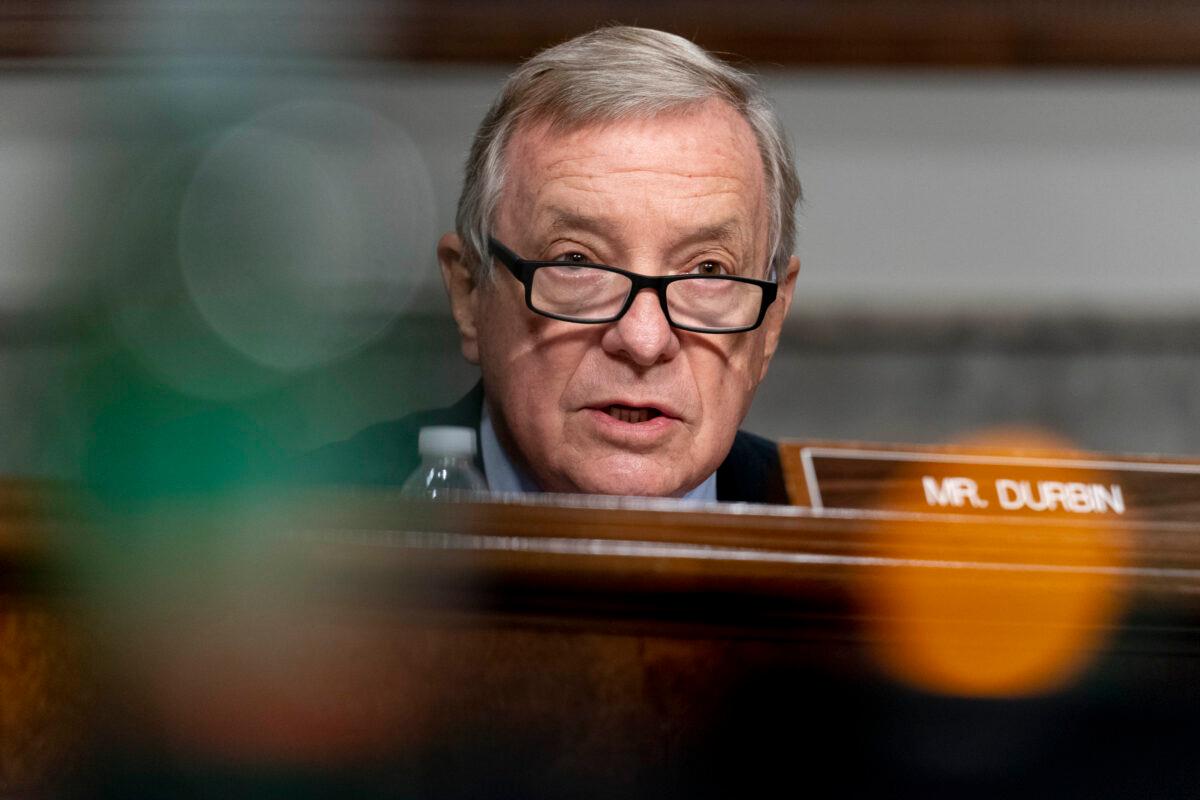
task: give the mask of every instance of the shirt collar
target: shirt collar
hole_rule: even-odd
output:
[[[536,482],[526,473],[510,460],[497,437],[488,412],[487,401],[482,404],[480,427],[480,442],[483,465],[490,491],[500,493],[533,493],[541,491]],[[707,477],[703,482],[686,494],[684,500],[717,501],[716,482],[716,472]]]

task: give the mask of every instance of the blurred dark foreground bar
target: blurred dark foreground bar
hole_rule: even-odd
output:
[[[179,55],[281,57],[311,55],[349,59],[466,62],[512,62],[602,24],[623,23],[669,30],[693,38],[704,47],[770,64],[947,67],[1077,66],[1194,67],[1200,60],[1200,10],[1188,0],[1076,0],[1054,3],[1037,0],[862,0],[858,2],[762,0],[733,4],[720,0],[696,0],[647,3],[630,0],[581,0],[571,3],[522,0],[500,4],[483,0],[349,0],[336,4],[306,1],[248,0],[237,3],[198,3],[181,0],[44,0],[11,4],[0,10],[0,56],[28,61],[111,56],[158,57]]]
[[[0,493],[0,776],[5,791],[23,797],[356,797],[371,798],[740,797],[836,790],[842,796],[1103,797],[1186,796],[1200,778],[1190,735],[1200,708],[1200,529],[1181,523],[931,519],[922,515],[569,497],[426,504],[379,491],[282,492],[270,498],[177,501],[117,514],[61,487],[9,482]]]

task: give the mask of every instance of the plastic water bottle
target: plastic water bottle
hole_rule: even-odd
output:
[[[473,428],[446,426],[423,427],[419,432],[418,447],[422,459],[421,464],[402,486],[401,492],[407,496],[442,499],[451,491],[471,491],[482,492],[488,489],[486,481],[474,465],[473,459],[476,453],[476,436]]]

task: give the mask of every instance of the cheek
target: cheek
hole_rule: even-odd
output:
[[[489,396],[507,406],[515,400],[513,392],[520,389],[520,380],[513,380],[514,363],[520,360],[527,337],[524,330],[527,323],[509,292],[503,291],[508,287],[491,287],[479,300],[478,344],[482,377]]]
[[[766,360],[765,353],[767,338],[766,331],[761,327],[746,336],[743,343],[744,351],[740,360],[740,377],[743,389],[747,394],[747,406],[762,377],[764,366]]]
[[[536,332],[531,330],[537,317],[529,313],[525,307],[519,286],[512,286],[501,276],[501,284],[483,289],[478,301],[479,329],[479,345],[482,367],[495,369],[516,360],[530,345]]]
[[[707,347],[695,348],[690,355],[696,390],[705,409],[705,416],[724,426],[732,416],[739,423],[744,415],[757,386],[762,364],[762,339],[756,335],[735,335],[724,341],[711,342]]]
[[[528,429],[531,435],[546,436],[557,430],[562,397],[588,351],[588,344],[583,335],[589,332],[581,327],[551,320],[529,313],[524,306],[501,300],[491,304],[485,324],[480,329],[480,364],[488,394],[500,405],[516,431]]]

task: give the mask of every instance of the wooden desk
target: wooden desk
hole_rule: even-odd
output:
[[[4,697],[16,685],[23,700],[2,722],[8,786],[66,788],[97,796],[603,797],[725,797],[835,790],[842,796],[1174,796],[1192,791],[1200,775],[1190,740],[1200,706],[1200,548],[1196,526],[1158,521],[1105,524],[1018,520],[983,525],[900,514],[573,498],[529,502],[419,503],[385,492],[323,492],[241,504],[175,506],[121,519],[63,512],[65,507],[31,501],[5,507],[0,578],[9,602],[7,652],[25,655],[4,662]],[[970,694],[915,681],[887,655],[911,646],[925,618],[975,632],[957,645],[984,667],[1030,649],[1028,633],[1063,629],[1081,649],[1043,682],[1003,694]],[[912,586],[935,597],[989,596],[1009,603],[1004,613],[972,618],[962,606],[886,606],[888,594]],[[32,636],[14,615],[41,614],[51,632]],[[1071,605],[1072,598],[1098,592],[1105,602]]]

